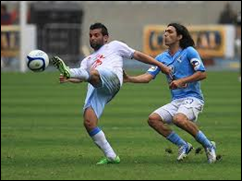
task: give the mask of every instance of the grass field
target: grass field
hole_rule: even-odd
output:
[[[103,155],[93,143],[85,131],[82,122],[82,109],[86,92],[86,84],[58,84],[58,72],[55,73],[29,73],[25,74],[15,73],[1,73],[1,180],[31,179],[49,179],[54,180],[58,179],[101,180],[116,180],[141,180],[145,179],[150,180],[179,179],[226,180],[241,179],[241,84],[237,79],[238,73],[226,72],[209,72],[208,77],[202,84],[206,103],[203,114],[200,115],[198,123],[207,136],[217,142],[217,153],[222,155],[222,160],[213,165],[208,164],[204,152],[196,155],[194,150],[186,161],[180,163],[176,163],[177,148],[153,131],[146,122],[148,115],[154,110],[170,101],[170,94],[165,82],[161,76],[148,85],[125,84],[117,96],[106,108],[103,116],[100,121],[100,126],[123,161],[118,165],[95,166],[95,164]],[[183,131],[173,127],[184,139],[192,143],[196,148],[200,146],[192,137]],[[172,155],[165,152],[166,147],[172,149]]]

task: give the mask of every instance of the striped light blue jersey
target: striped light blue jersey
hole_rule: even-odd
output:
[[[205,68],[201,59],[197,51],[192,47],[188,47],[185,49],[181,49],[177,51],[175,55],[171,56],[168,51],[166,51],[157,56],[156,59],[157,60],[170,67],[171,67],[173,80],[175,80],[193,75],[196,71],[200,71],[204,72]],[[201,100],[204,100],[199,81],[195,82],[189,83],[182,88],[175,89],[171,90],[172,98],[172,100],[189,97],[195,97]],[[160,72],[160,69],[157,67],[151,67],[147,72],[151,74],[155,79],[156,75]],[[172,81],[170,77],[166,75],[168,83]]]

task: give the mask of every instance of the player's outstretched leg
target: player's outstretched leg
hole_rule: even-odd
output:
[[[68,66],[66,66],[66,65],[62,59],[57,56],[55,56],[50,59],[53,64],[60,72],[60,73],[64,75],[64,77],[69,78],[70,78],[70,70]]]

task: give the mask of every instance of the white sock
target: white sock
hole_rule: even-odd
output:
[[[82,68],[72,68],[74,69],[70,69],[70,73],[72,78],[76,78],[80,79],[84,81],[88,81],[88,80],[90,77],[89,73],[84,69]]]
[[[105,134],[104,135],[103,131],[100,130],[98,133],[93,136],[92,137],[92,138],[96,144],[104,153],[107,158],[111,159],[115,159],[117,155],[116,155],[114,151],[106,139]]]

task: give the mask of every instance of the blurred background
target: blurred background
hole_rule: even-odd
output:
[[[49,56],[58,55],[64,59],[70,67],[79,66],[80,61],[92,51],[89,45],[89,25],[98,22],[102,22],[108,27],[110,34],[110,39],[123,41],[136,50],[142,51],[154,57],[165,49],[162,36],[165,26],[169,23],[174,22],[178,22],[188,26],[196,43],[197,48],[202,56],[204,63],[209,70],[221,70],[240,71],[241,49],[241,1],[84,1],[80,2],[74,1],[46,1],[42,2],[36,1],[1,1],[1,71],[19,71],[23,72],[27,71],[25,60],[26,55],[33,49],[40,49],[46,52]],[[138,69],[146,69],[147,67],[141,64],[130,61],[125,61],[125,68]],[[49,65],[48,70],[53,70],[53,66]]]

